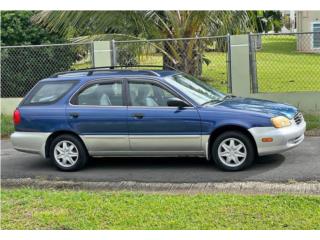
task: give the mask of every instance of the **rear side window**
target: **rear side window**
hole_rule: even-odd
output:
[[[30,105],[35,104],[47,104],[52,103],[58,100],[66,94],[75,83],[74,81],[70,82],[69,81],[67,82],[45,82],[38,84],[28,97],[24,102],[24,104]]]
[[[98,83],[91,85],[83,90],[72,100],[72,104],[77,105],[81,105],[104,106],[123,106],[122,86],[122,82],[113,82],[109,83]]]

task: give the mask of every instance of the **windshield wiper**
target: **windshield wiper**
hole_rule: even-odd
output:
[[[237,96],[231,95],[226,95],[222,98],[220,99],[212,99],[203,103],[202,105],[201,103],[202,106],[207,104],[210,103],[217,102],[221,102],[225,100],[234,98]]]
[[[220,102],[223,100],[219,99],[212,99],[210,100],[205,102],[201,104],[202,106],[207,104],[210,103],[216,102]]]
[[[231,95],[227,95],[225,96],[224,96],[222,100],[225,100],[234,98],[237,96]]]

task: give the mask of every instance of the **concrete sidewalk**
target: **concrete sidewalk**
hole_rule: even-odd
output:
[[[62,189],[85,190],[121,191],[133,191],[155,193],[184,194],[211,193],[225,193],[248,194],[278,194],[313,195],[320,195],[320,182],[302,182],[280,183],[254,182],[241,182],[219,183],[152,183],[130,182],[123,181],[119,182],[90,182],[58,181],[34,179],[2,179],[1,186],[6,188],[23,187],[32,187],[46,189]]]

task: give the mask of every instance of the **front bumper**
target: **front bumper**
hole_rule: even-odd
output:
[[[45,150],[45,148],[46,142],[50,134],[51,133],[35,132],[15,132],[10,136],[14,149],[23,152],[39,154],[44,158],[46,157]]]
[[[254,138],[256,143],[259,156],[267,155],[282,152],[288,150],[297,146],[304,140],[304,133],[306,129],[306,122],[303,120],[300,124],[296,124],[293,120],[291,125],[287,127],[280,128],[270,127],[260,127],[250,128],[249,131]],[[262,138],[273,138],[273,142],[262,142]]]

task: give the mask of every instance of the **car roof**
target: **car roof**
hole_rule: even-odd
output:
[[[103,78],[114,77],[123,77],[130,78],[130,76],[151,76],[159,78],[162,78],[168,76],[177,74],[179,72],[172,70],[131,70],[125,69],[123,70],[119,69],[113,70],[115,69],[86,69],[82,70],[70,71],[65,72],[57,73],[48,78],[42,80],[42,81],[61,80],[77,80],[86,81]]]

